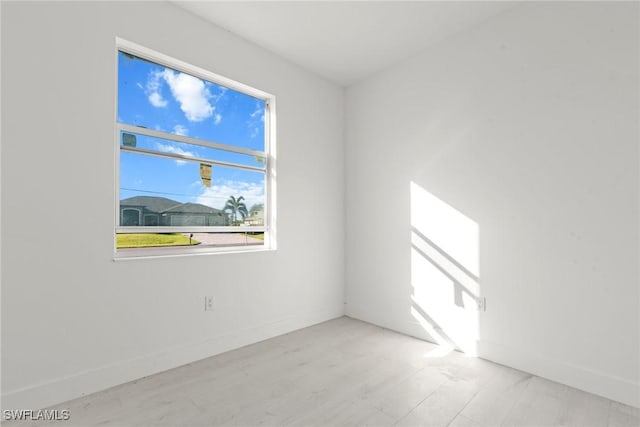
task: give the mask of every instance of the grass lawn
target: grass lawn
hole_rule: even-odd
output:
[[[263,240],[264,240],[264,233],[247,233],[249,237],[256,239]]]
[[[189,237],[183,235],[178,233],[172,234],[117,234],[117,248],[133,248],[157,246],[189,246]],[[191,245],[200,244],[197,240],[191,239]]]

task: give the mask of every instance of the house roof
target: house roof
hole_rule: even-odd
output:
[[[130,206],[143,207],[150,211],[158,213],[164,213],[168,212],[175,213],[205,213],[212,214],[221,212],[221,211],[202,204],[192,203],[183,203],[173,200],[167,198],[151,196],[135,196],[120,201],[120,206]]]
[[[179,213],[197,213],[216,214],[222,211],[210,207],[205,205],[194,203],[182,203],[171,207],[161,212],[164,213],[168,212]]]
[[[120,206],[142,206],[146,208],[151,211],[160,212],[181,203],[176,201],[169,199],[161,197],[147,196],[136,196],[130,198],[124,199],[120,201]]]

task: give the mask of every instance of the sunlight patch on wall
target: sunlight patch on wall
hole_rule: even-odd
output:
[[[457,348],[469,355],[476,355],[478,335],[478,300],[480,293],[479,278],[479,227],[477,223],[413,182],[411,182],[411,278],[413,290],[411,305],[411,314],[432,338],[442,346],[443,354],[450,348]]]
[[[425,236],[436,246],[476,277],[479,277],[479,227],[477,223],[424,189],[416,183],[411,182],[411,224],[413,229]]]

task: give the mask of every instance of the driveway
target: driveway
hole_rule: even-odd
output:
[[[193,239],[199,241],[202,245],[221,246],[233,246],[256,245],[260,245],[265,244],[263,240],[252,237],[243,233],[193,233]],[[189,233],[184,235],[188,237]]]

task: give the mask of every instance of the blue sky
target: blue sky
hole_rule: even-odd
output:
[[[233,90],[144,60],[119,53],[118,70],[118,122],[260,151],[264,151],[264,116],[265,102]],[[213,166],[211,187],[205,187],[201,182],[198,162],[193,162],[122,152],[120,159],[120,199],[141,195],[165,197],[178,201],[202,203],[221,210],[229,196],[244,196],[248,208],[257,203],[264,203],[264,173]],[[254,157],[140,135],[136,135],[137,147],[150,149],[162,152],[209,158],[248,165],[259,165]]]

